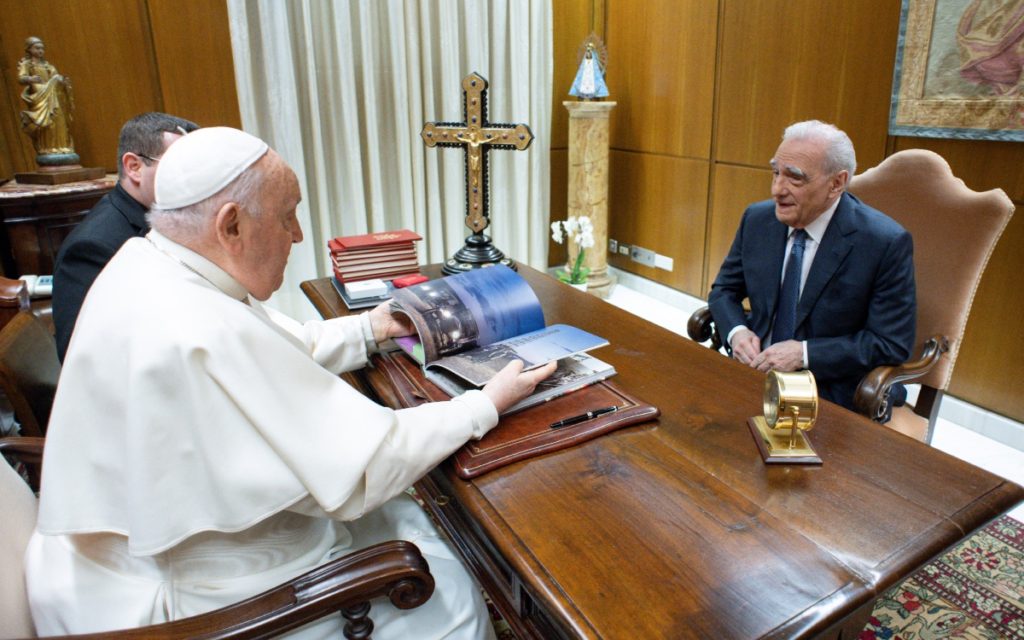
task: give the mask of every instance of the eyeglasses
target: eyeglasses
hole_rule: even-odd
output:
[[[157,163],[161,160],[158,158],[154,158],[144,154],[138,153],[136,153],[137,156],[144,159],[144,160],[148,160],[151,163]]]

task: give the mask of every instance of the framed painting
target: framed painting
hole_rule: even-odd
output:
[[[889,126],[890,135],[924,137],[1024,141],[1024,0],[903,0]]]

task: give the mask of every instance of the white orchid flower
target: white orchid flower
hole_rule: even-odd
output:
[[[575,284],[585,283],[590,269],[583,265],[585,250],[594,246],[593,224],[588,216],[570,216],[564,221],[551,223],[552,239],[560,245],[566,237],[571,237],[577,247],[576,256],[569,255],[569,271],[559,271],[558,276],[561,280]]]
[[[563,222],[559,221],[555,222],[552,222],[550,226],[552,233],[552,240],[558,244],[562,244],[564,239],[564,235]]]
[[[594,228],[593,224],[588,216],[580,216],[578,222],[576,232],[574,235],[574,242],[582,248],[589,248],[594,246],[594,241],[593,234]]]

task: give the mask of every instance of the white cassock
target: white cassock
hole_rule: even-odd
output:
[[[339,555],[388,539],[410,539],[424,552],[437,585],[433,597],[417,610],[398,611],[386,599],[373,601],[374,638],[494,637],[479,591],[418,506],[402,491],[470,438],[482,436],[498,422],[495,408],[482,392],[472,391],[454,400],[396,412],[371,402],[335,375],[362,366],[375,345],[367,315],[302,325],[260,306],[233,278],[208,260],[152,231],[147,238],[128,241],[95,281],[84,304],[61,375],[47,435],[38,526],[26,556],[27,583],[35,625],[41,635],[103,631],[174,620],[215,609],[255,595]],[[341,614],[297,631],[304,637],[340,637]]]

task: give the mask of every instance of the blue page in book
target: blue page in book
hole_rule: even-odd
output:
[[[501,265],[466,272],[396,290],[392,302],[392,309],[408,316],[416,328],[422,351],[422,362],[430,363],[446,355],[489,344],[544,328],[543,312],[539,301],[527,282],[513,270]],[[397,343],[408,352],[413,347],[411,339],[398,339]]]

